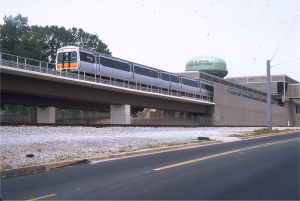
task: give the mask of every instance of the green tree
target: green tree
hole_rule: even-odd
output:
[[[28,18],[26,17],[22,17],[20,13],[17,16],[13,18],[12,16],[6,17],[6,16],[2,19],[4,19],[4,24],[0,26],[1,31],[0,35],[1,43],[1,51],[6,53],[13,54],[17,54],[19,55],[24,54],[25,50],[24,49],[23,43],[24,43],[28,34],[30,28],[27,24],[28,22]]]
[[[51,26],[51,27],[46,26],[45,28],[46,30],[47,36],[47,44],[48,46],[46,55],[48,56],[50,61],[53,62],[55,61],[55,57],[57,50],[58,49],[65,46],[75,46],[86,49],[106,54],[111,55],[111,53],[108,48],[106,44],[105,44],[99,39],[97,35],[91,34],[84,31],[80,28],[81,29],[74,28],[66,30],[64,27]]]
[[[28,17],[22,17],[20,13],[15,17],[10,16],[8,17],[4,16],[4,24],[0,25],[1,33],[0,37],[1,41],[1,52],[19,56],[35,59],[37,60],[48,61],[47,57],[45,55],[47,46],[45,42],[46,42],[45,33],[44,28],[40,26],[28,26]]]
[[[73,39],[73,37],[70,32],[63,27],[51,26],[47,26],[45,27],[46,41],[46,46],[47,46],[45,55],[48,59],[50,62],[54,62],[56,58],[57,49],[58,49],[65,46],[72,45]]]
[[[62,47],[71,45],[94,51],[111,55],[111,53],[108,48],[107,45],[100,40],[97,35],[88,33],[81,29],[73,28],[68,30],[64,27],[52,26],[46,26],[44,27],[35,25],[33,26],[28,26],[28,17],[22,17],[20,13],[15,17],[10,16],[8,17],[4,16],[4,24],[0,26],[1,52],[20,56],[44,61],[54,62],[56,57],[57,49]]]
[[[73,28],[69,30],[72,34],[73,37],[74,35],[74,44],[71,44],[82,48],[83,48],[102,53],[106,54],[111,55],[111,53],[107,47],[107,45],[102,42],[98,37],[97,35],[91,34],[85,32],[81,29],[78,29],[73,27]]]

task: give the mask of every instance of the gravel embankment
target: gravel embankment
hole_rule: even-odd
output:
[[[165,127],[107,127],[103,128],[85,127],[51,127],[21,126],[17,127],[9,126],[1,126],[1,170],[13,168],[18,168],[27,166],[54,162],[79,158],[106,155],[123,152],[128,152],[150,148],[167,146],[179,143],[191,143],[197,141],[197,137],[210,137],[210,139],[227,142],[241,140],[236,137],[226,137],[233,134],[239,134],[261,128],[245,127],[240,128],[236,127],[223,127],[215,128],[211,127],[195,128]],[[27,154],[34,154],[32,158],[26,157]],[[279,127],[278,130],[287,129]]]

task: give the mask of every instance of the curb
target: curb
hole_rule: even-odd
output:
[[[177,150],[189,148],[193,148],[207,145],[218,144],[223,142],[221,141],[210,141],[212,142],[207,142],[194,144],[178,145],[177,146],[165,147],[150,149],[133,152],[131,152],[116,154],[100,156],[91,157],[85,158],[81,158],[74,160],[64,161],[60,162],[50,163],[39,165],[31,166],[20,168],[15,169],[3,170],[1,172],[1,178],[3,178],[11,176],[15,176],[23,174],[30,173],[45,171],[51,169],[67,166],[80,164],[87,163],[91,161],[107,160],[112,159],[123,158],[133,156],[138,156],[142,155],[158,153],[163,152]]]
[[[266,137],[280,135],[294,133],[299,132],[299,130],[290,130],[292,131],[288,131],[276,133],[267,134],[257,135],[242,137],[241,136],[241,140],[244,140],[256,138]]]

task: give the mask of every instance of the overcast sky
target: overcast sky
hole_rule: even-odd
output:
[[[24,17],[28,17],[28,25],[55,25],[69,28],[76,27],[93,34],[97,34],[102,41],[107,44],[113,56],[171,72],[181,72],[185,70],[186,62],[192,58],[204,55],[216,56],[226,61],[229,73],[227,77],[240,76],[266,75],[266,60],[272,59],[271,66],[297,59],[298,60],[281,65],[271,67],[271,74],[285,74],[300,81],[300,16],[296,22],[300,12],[300,0],[199,0],[195,1],[189,0],[178,1],[174,0],[151,0],[147,1],[119,0],[115,1],[111,0],[14,0],[1,0],[1,19],[0,24],[3,24],[3,16],[15,16],[20,13]],[[287,34],[286,40],[282,42]],[[291,28],[295,21],[295,26]]]

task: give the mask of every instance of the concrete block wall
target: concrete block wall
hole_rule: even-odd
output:
[[[226,86],[215,83],[215,90],[214,94],[215,102],[215,106],[214,111],[212,116],[214,120],[214,125],[231,126],[267,126],[267,104],[263,102],[258,101],[247,98],[234,95],[228,93],[228,87]],[[299,118],[300,114],[296,112],[296,105],[293,101],[289,101],[285,103],[285,107],[277,106],[272,104],[272,126],[288,126],[288,124],[291,126],[300,126]]]

